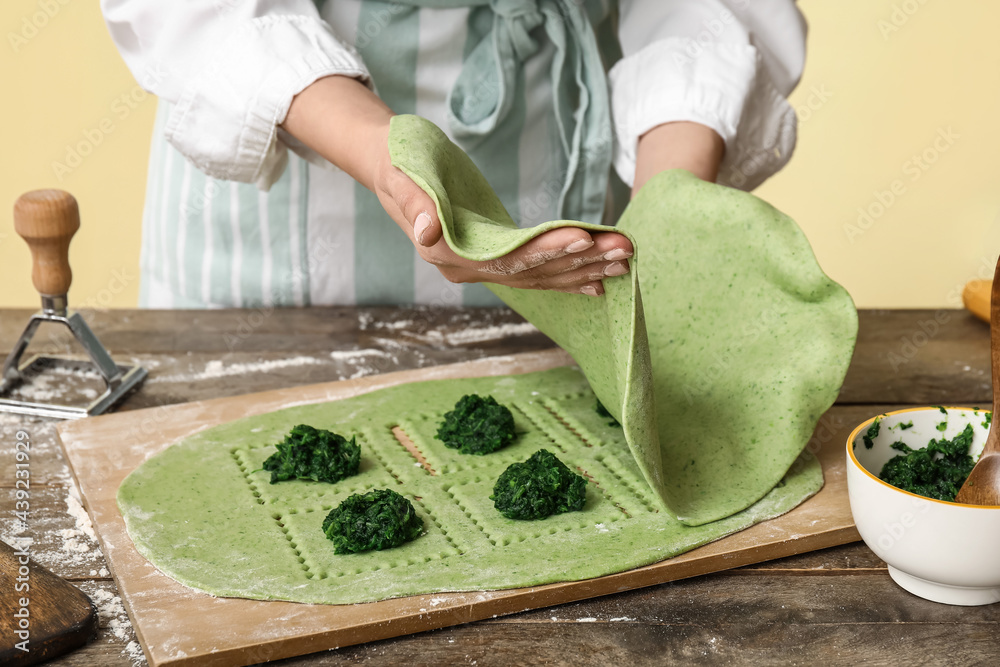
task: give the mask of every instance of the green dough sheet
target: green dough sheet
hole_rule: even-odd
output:
[[[822,272],[804,235],[795,222],[752,194],[702,181],[684,170],[672,170],[653,177],[631,202],[615,229],[632,239],[635,250],[629,275],[603,280],[606,292],[602,298],[488,285],[500,297],[575,358],[603,404],[622,423],[626,439],[647,482],[674,516],[692,526],[714,521],[749,507],[772,489],[804,447],[819,418],[835,401],[852,355],[857,331],[857,313],[847,292]],[[566,225],[607,232],[610,228],[563,220],[519,230],[471,160],[432,123],[416,116],[398,116],[391,121],[390,148],[393,163],[435,199],[447,242],[461,257],[482,261],[502,256],[549,229]]]
[[[823,486],[818,460],[802,456],[780,485],[750,508],[722,520],[693,528],[669,516],[644,480],[620,429],[594,411],[596,399],[579,369],[567,367],[527,375],[432,381],[394,387],[339,401],[291,408],[220,425],[197,434],[152,457],[128,476],[119,489],[118,502],[134,544],[156,567],[181,583],[215,595],[319,603],[356,603],[414,594],[509,588],[596,577],[663,560],[792,509]],[[585,509],[531,522],[505,519],[489,499],[495,480],[510,463],[524,460],[543,447],[588,478]],[[403,545],[386,551],[338,555],[320,528],[327,513],[349,495],[377,488],[393,489],[408,498],[424,521],[426,533]],[[271,485],[262,464],[289,430],[301,422],[356,437],[363,449],[359,474],[334,484],[296,480]],[[519,437],[510,445],[486,456],[463,455],[433,438],[442,416],[464,393],[490,394],[513,411]],[[396,426],[407,434],[426,462],[425,466],[393,435]]]
[[[518,587],[601,576],[662,560],[791,509],[823,486],[819,463],[800,456],[820,416],[834,403],[851,358],[857,331],[857,314],[848,293],[822,272],[803,233],[791,219],[751,194],[701,181],[686,171],[672,170],[653,177],[630,203],[615,230],[629,237],[635,248],[628,275],[605,279],[603,298],[489,285],[494,292],[572,355],[580,367],[521,376],[431,382],[389,389],[329,404],[294,408],[213,428],[175,445],[144,463],[125,480],[117,496],[130,534],[139,551],[173,579],[217,595],[332,603],[360,602],[421,593]],[[607,232],[609,227],[562,220],[519,230],[473,162],[433,124],[414,115],[392,119],[389,143],[392,162],[435,200],[447,243],[461,256],[480,262],[498,258],[548,230],[566,225]],[[337,556],[319,528],[327,512],[347,495],[375,488],[392,488],[411,499],[425,521],[427,534],[398,548],[381,552]],[[524,460],[543,446],[587,475],[588,497],[584,510],[521,523],[501,517],[488,498],[497,477],[511,462]],[[287,432],[299,422],[357,437],[363,448],[361,474],[333,485],[298,480],[270,486],[261,464]],[[439,420],[464,393],[490,394],[513,409],[520,435],[513,445],[487,457],[463,456],[433,439]],[[392,435],[396,425],[408,434],[429,464],[429,471]],[[622,425],[612,428],[593,409],[598,398]]]

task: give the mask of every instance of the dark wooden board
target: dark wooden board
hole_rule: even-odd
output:
[[[553,665],[658,664],[891,665],[997,664],[998,605],[974,609],[946,607],[911,596],[892,584],[881,561],[862,543],[858,542],[711,575],[394,639],[318,653],[274,664],[395,666],[400,664]],[[403,335],[393,324],[408,321],[440,334],[521,321],[516,315],[488,309],[310,309],[289,310],[268,318],[230,350],[225,337],[243,323],[258,322],[257,311],[92,311],[90,321],[101,338],[117,353],[141,359],[160,380],[127,400],[125,410],[347,378],[360,370],[360,365],[330,359],[330,350],[379,349],[398,357],[398,370],[551,346],[544,336],[523,332],[463,345],[431,344]],[[919,324],[939,311],[862,311],[859,344],[836,412],[840,421],[854,425],[874,414],[911,405],[956,404],[986,405],[990,400],[987,327],[962,311],[947,309],[944,330],[923,341]],[[96,640],[48,664],[78,667],[139,667],[145,663],[123,611],[109,615],[117,587],[99,572],[107,565],[96,546],[98,567],[67,562],[52,534],[76,528],[65,501],[73,482],[50,421],[0,414],[0,535],[9,531],[14,468],[5,465],[16,428],[29,429],[38,456],[32,460],[32,489],[40,491],[32,506],[46,519],[29,531],[38,541],[34,554],[56,574],[72,579],[87,595],[102,597],[100,626]],[[202,373],[212,361],[225,364],[287,359],[303,355],[327,358],[322,365],[261,370],[223,377],[182,378]],[[0,315],[0,352],[10,348],[32,311],[1,310]],[[891,354],[905,349],[903,339],[921,343],[904,363],[893,366]],[[842,441],[846,433],[824,438],[824,442]]]
[[[0,664],[16,667],[44,662],[85,644],[97,628],[97,611],[89,598],[76,588],[33,561],[30,557],[32,545],[26,541],[13,546],[0,541],[0,580],[6,588],[0,596]]]
[[[187,588],[156,572],[133,548],[114,500],[120,481],[145,458],[197,430],[252,414],[266,413],[284,405],[333,400],[392,385],[431,379],[524,373],[564,365],[572,360],[558,348],[545,352],[486,359],[454,365],[179,405],[156,411],[129,412],[59,425],[59,435],[110,561],[113,573],[149,659],[156,665],[246,664],[446,626],[661,583],[850,542],[857,539],[846,497],[844,450],[849,420],[835,415],[822,419],[809,449],[823,464],[826,485],[818,494],[789,513],[660,563],[595,579],[512,590],[440,594],[388,600],[364,605],[323,606],[213,598]]]
[[[551,341],[537,332],[455,344],[460,338],[446,338],[471,326],[481,329],[524,321],[508,309],[381,308],[338,308],[164,311],[87,311],[87,315],[100,339],[114,353],[128,357],[140,354],[164,356],[209,353],[216,359],[231,354],[269,353],[290,356],[359,348],[398,351],[402,345],[413,357],[422,353],[443,363],[465,360],[461,352],[477,350],[482,355],[496,355],[551,348]],[[988,326],[963,309],[860,311],[858,346],[838,402],[934,404],[953,402],[987,404],[991,398]],[[0,350],[10,348],[28,320],[30,310],[7,310],[0,322]],[[44,335],[40,341],[53,352],[70,351],[69,339],[61,332],[54,340]],[[387,365],[382,371],[413,367],[404,362]],[[338,378],[313,377],[306,382],[326,381]],[[138,407],[151,405],[139,397]],[[446,350],[456,356],[440,358]]]
[[[791,583],[787,575],[749,576],[743,569],[619,594],[599,606],[593,601],[568,604],[464,626],[277,662],[279,666],[357,664],[431,666],[456,662],[456,646],[461,650],[462,664],[503,667],[511,664],[511,656],[532,656],[531,664],[594,667],[609,665],[862,665],[987,665],[996,664],[1000,606],[961,608],[929,603],[907,594],[882,573],[847,574],[834,580],[826,576],[800,576]]]

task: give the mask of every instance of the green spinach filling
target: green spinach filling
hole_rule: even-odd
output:
[[[323,522],[322,529],[327,538],[333,541],[336,555],[394,548],[417,537],[423,532],[424,522],[416,513],[412,504],[397,492],[386,489],[376,489],[363,494],[356,494],[347,498],[329,513]]]
[[[511,464],[498,478],[491,496],[496,509],[509,519],[532,520],[543,519],[551,515],[583,509],[586,498],[586,479],[572,471],[549,450],[541,449],[523,462]]]
[[[485,455],[496,451],[512,442],[515,437],[515,425],[513,415],[507,407],[500,404],[491,396],[482,397],[474,394],[464,396],[458,401],[453,410],[446,413],[436,435],[447,447],[455,449],[464,454]]]
[[[306,425],[296,425],[281,443],[276,444],[277,451],[264,461],[263,469],[271,473],[270,484],[293,479],[301,479],[322,482],[335,483],[347,477],[357,474],[360,462],[360,447],[353,436],[349,441],[341,435],[325,430]]]
[[[890,447],[902,453],[889,460],[883,467],[879,475],[880,479],[893,486],[925,497],[952,502],[976,463],[968,452],[973,440],[973,428],[971,424],[953,439],[932,439],[924,449],[913,449],[902,442],[893,443]]]

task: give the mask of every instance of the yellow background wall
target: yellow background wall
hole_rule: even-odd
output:
[[[810,23],[809,57],[803,81],[791,99],[801,118],[798,150],[787,168],[756,192],[802,224],[827,272],[847,287],[860,307],[958,307],[960,287],[970,278],[990,276],[1000,244],[1000,174],[995,157],[1000,151],[1000,53],[995,41],[1000,5],[973,0],[841,0],[837,2],[803,0],[800,4]],[[80,202],[83,225],[70,250],[75,277],[70,299],[77,306],[134,307],[138,292],[137,268],[143,192],[155,99],[142,93],[113,48],[95,3],[82,0],[5,0],[0,8],[0,71],[2,147],[0,157],[0,307],[37,306],[26,246],[13,232],[9,209],[20,192],[41,187],[61,187],[74,193]],[[57,173],[54,162],[69,166],[67,151],[83,142],[94,149],[67,173]]]

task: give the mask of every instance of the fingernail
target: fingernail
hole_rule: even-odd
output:
[[[626,259],[632,256],[632,253],[620,248],[617,248],[610,251],[603,256],[603,259],[611,261],[620,260]]]
[[[598,296],[597,290],[594,286],[590,285],[586,285],[580,289],[582,294],[595,297]]]
[[[417,217],[414,223],[414,234],[420,244],[423,245],[423,236],[430,226],[432,221],[430,215],[426,212],[421,212]]]
[[[593,246],[594,242],[590,239],[579,239],[566,247],[566,252],[571,254],[581,252]]]
[[[604,275],[610,277],[623,275],[628,273],[628,267],[626,263],[622,262],[616,262],[607,266],[604,271]]]

